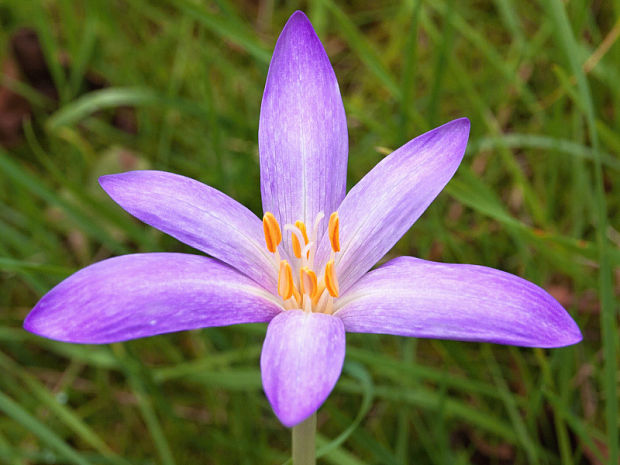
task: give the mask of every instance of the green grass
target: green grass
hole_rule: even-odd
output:
[[[23,83],[3,77],[2,83],[25,97],[33,108],[19,144],[0,153],[0,464],[227,464],[284,463],[290,454],[289,433],[273,415],[261,387],[258,361],[265,325],[214,328],[103,346],[81,346],[58,343],[33,336],[20,328],[24,317],[41,296],[70,272],[107,257],[137,251],[191,251],[188,247],[130,218],[99,189],[97,176],[133,167],[166,170],[192,177],[220,189],[260,214],[257,132],[260,103],[271,51],[288,16],[297,8],[307,11],[326,47],[340,83],[350,130],[349,187],[391,150],[424,131],[458,116],[468,116],[473,124],[468,151],[454,179],[391,254],[407,254],[440,261],[483,264],[521,275],[559,295],[585,336],[578,346],[549,350],[350,334],[344,373],[318,417],[320,462],[336,464],[617,464],[619,436],[618,296],[620,285],[620,45],[616,41],[620,15],[620,2],[496,0],[492,2],[429,1],[377,2],[318,0],[307,2],[191,1],[9,0],[0,4],[0,60],[8,59],[8,39],[20,26],[36,29],[60,99],[56,104]],[[130,134],[113,125],[116,110],[133,107],[138,129]],[[87,92],[83,81],[94,73],[107,81],[106,89]]]

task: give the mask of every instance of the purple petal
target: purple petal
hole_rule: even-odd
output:
[[[335,314],[342,319],[347,331],[354,332],[381,333],[416,337],[486,342],[534,347],[557,347],[578,343],[582,338],[580,330],[570,316],[554,298],[541,288],[519,277],[491,268],[473,265],[435,263],[411,257],[399,257],[372,271],[358,281],[338,303],[340,308]]]
[[[165,333],[206,327],[269,321],[282,310],[273,297],[253,281],[222,262],[202,256],[172,253],[150,253],[121,256],[99,262],[77,272],[57,285],[42,298],[26,318],[24,328],[33,333],[52,339],[76,343],[108,343]]]
[[[261,221],[249,210],[238,202],[217,190],[190,178],[166,172],[144,170],[104,176],[99,179],[101,185],[111,198],[127,211],[144,222],[234,267],[271,291],[275,289],[275,281],[276,271],[264,242],[264,235]]]
[[[339,207],[341,252],[337,254],[335,264],[342,294],[383,257],[421,215],[452,177],[461,161],[466,147],[470,125],[468,118],[460,118],[417,137],[391,154],[374,167],[364,178],[353,187]],[[329,255],[329,242],[325,235],[317,255],[318,264],[324,265]]]
[[[291,427],[299,423],[315,412],[326,399],[336,383],[341,373],[345,352],[345,332],[341,320],[331,315],[305,312],[300,310],[292,310],[283,312],[274,318],[269,324],[261,355],[261,368],[263,387],[276,415],[285,426]]]
[[[262,102],[259,129],[259,145],[263,210],[272,212],[281,224],[292,223],[299,219],[311,227],[317,214],[322,211],[328,216],[340,203],[345,196],[348,146],[346,118],[336,78],[326,53],[311,24],[305,15],[298,11],[291,16],[278,39],[271,62]]]

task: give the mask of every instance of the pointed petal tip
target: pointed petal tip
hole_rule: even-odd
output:
[[[108,195],[114,199],[113,194],[115,189],[118,185],[118,181],[125,177],[131,177],[137,171],[128,171],[126,172],[116,173],[103,175],[98,178],[98,182],[100,186]],[[141,171],[146,171],[145,169]]]
[[[542,288],[540,288],[532,283],[525,281],[528,285],[538,288],[545,302],[549,315],[547,320],[543,326],[539,328],[539,332],[545,332],[538,340],[524,345],[528,347],[549,348],[559,348],[577,344],[583,340],[583,336],[579,327],[569,312],[550,294]],[[542,331],[544,327],[547,331]]]
[[[468,139],[471,125],[470,120],[466,117],[461,117],[448,122],[429,132],[439,131],[437,132],[446,132],[450,131],[456,139],[457,138],[462,139],[465,143]]]
[[[181,177],[182,176],[158,170],[142,169],[137,170],[130,170],[117,173],[112,173],[103,175],[98,178],[98,182],[102,187],[115,181],[124,179],[125,178],[130,179],[130,180],[141,176],[152,175],[168,175],[172,174],[172,175]]]
[[[566,344],[564,345],[573,345],[579,343],[583,341],[583,336],[579,328],[576,328],[576,332],[572,334],[572,339],[568,340]]]
[[[546,344],[542,344],[538,347],[545,348],[558,348],[570,346],[579,343],[584,339],[579,327],[567,311],[562,308],[564,314],[563,331],[558,333],[558,335],[551,339]]]
[[[27,331],[37,336],[48,339],[61,342],[84,344],[97,344],[98,342],[91,342],[88,340],[83,340],[78,337],[74,337],[68,332],[63,330],[63,328],[55,325],[50,325],[47,318],[46,319],[44,308],[41,308],[41,300],[29,313],[24,320],[23,324],[23,328]]]
[[[451,122],[452,123],[459,126],[468,136],[470,134],[469,133],[471,125],[470,119],[466,117],[462,117],[457,119],[456,119]]]
[[[466,127],[469,128],[471,124],[469,118],[467,117],[461,117],[453,120],[449,123],[458,123],[462,124]]]
[[[105,185],[109,183],[115,176],[118,176],[115,174],[106,174],[108,175],[103,175],[98,178],[98,181],[101,187],[105,189]]]
[[[298,10],[290,16],[282,30],[278,39],[278,42],[289,44],[293,49],[307,54],[311,50],[316,50],[327,57],[319,38],[312,24],[309,19],[303,11]]]
[[[283,31],[289,28],[300,27],[309,27],[314,30],[311,23],[309,19],[303,11],[297,10],[291,15],[287,21],[286,25],[284,26]]]
[[[112,175],[105,175],[101,176],[98,178],[98,182],[101,188],[108,196],[114,200],[113,195],[112,195],[114,179],[116,175],[110,174]]]
[[[463,117],[451,121],[428,132],[418,137],[422,138],[428,135],[431,135],[443,138],[443,143],[444,147],[452,147],[452,155],[459,160],[459,165],[465,153],[469,137],[471,124],[469,119],[467,117]]]
[[[306,14],[301,10],[297,10],[293,13],[292,13],[287,22],[293,20],[303,20],[309,23],[311,23],[310,22]]]
[[[23,329],[29,332],[39,336],[48,337],[38,328],[38,324],[36,316],[36,311],[37,307],[35,306],[29,313],[24,320],[23,325]]]

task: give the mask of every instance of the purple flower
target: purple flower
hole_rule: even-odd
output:
[[[165,172],[137,171],[100,177],[100,185],[126,212],[212,257],[175,253],[134,254],[108,259],[76,272],[45,295],[27,317],[23,327],[41,336],[74,343],[108,343],[176,331],[242,323],[269,322],[261,357],[262,384],[278,419],[286,426],[294,426],[319,409],[340,377],[345,351],[345,331],[543,347],[559,347],[581,341],[580,331],[566,311],[543,289],[514,275],[481,266],[435,263],[411,257],[399,257],[369,272],[413,224],[452,177],[463,157],[471,123],[463,117],[415,138],[384,159],[346,194],[346,170],[348,151],[346,118],[336,78],[324,49],[306,16],[298,11],[288,21],[277,42],[269,70],[261,108],[259,136],[263,221],[227,195],[189,178]]]

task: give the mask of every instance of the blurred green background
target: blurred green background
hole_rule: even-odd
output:
[[[245,464],[285,462],[290,452],[289,431],[279,424],[262,392],[258,361],[265,325],[251,325],[187,332],[104,346],[79,346],[43,340],[20,329],[24,316],[46,291],[73,271],[106,257],[138,251],[192,251],[188,247],[133,219],[105,195],[95,181],[101,174],[143,168],[173,171],[213,185],[261,214],[257,138],[260,102],[271,52],[280,30],[293,10],[303,9],[311,19],[328,52],[340,84],[350,128],[349,187],[388,153],[416,135],[458,116],[469,116],[473,125],[467,153],[454,179],[390,255],[408,254],[439,261],[483,264],[515,273],[548,289],[569,311],[583,331],[584,341],[576,346],[554,350],[350,334],[344,373],[318,417],[322,464],[614,464],[618,463],[618,312],[620,219],[620,1],[414,0],[401,2],[335,1],[236,1],[6,0],[0,3],[0,362],[0,464]]]

